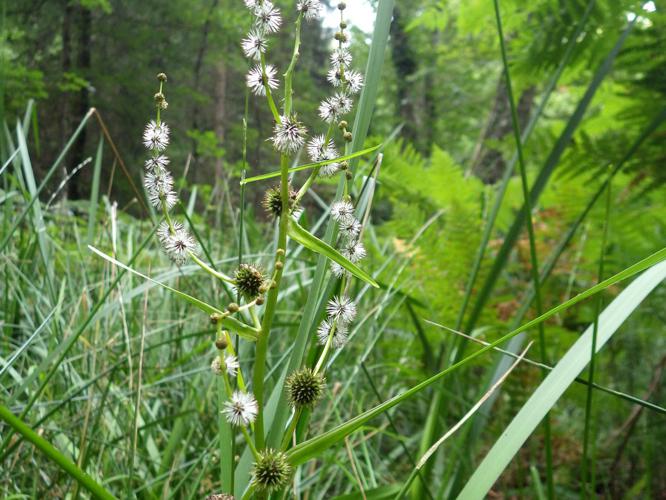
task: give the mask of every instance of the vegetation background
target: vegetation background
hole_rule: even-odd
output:
[[[241,0],[21,0],[1,2],[0,133],[1,281],[0,397],[5,405],[111,491],[137,497],[200,498],[216,489],[216,399],[209,369],[212,329],[200,313],[150,284],[118,273],[86,249],[90,242],[143,271],[219,302],[225,293],[190,266],[173,269],[148,237],[152,228],[140,189],[144,149],[139,138],[152,112],[156,73],[169,74],[166,119],[173,131],[170,152],[186,210],[215,259],[232,265],[237,260],[246,62],[238,45],[250,22]],[[492,0],[397,0],[367,146],[383,143],[383,160],[368,233],[369,267],[384,289],[360,294],[362,321],[330,370],[329,398],[317,411],[309,434],[317,434],[440,371],[474,345],[437,324],[493,340],[534,316],[528,233],[511,236],[523,203],[512,123]],[[544,312],[599,282],[599,260],[606,278],[661,249],[666,241],[666,11],[658,2],[619,0],[504,0],[500,6],[519,125],[528,136],[523,148],[530,185],[544,188],[532,200],[539,262],[552,263],[541,282]],[[556,498],[578,497],[586,488],[581,482],[584,431],[591,430],[593,476],[587,494],[608,498],[666,498],[666,469],[663,371],[666,364],[666,290],[661,285],[641,304],[598,355],[595,382],[622,395],[595,390],[590,423],[586,418],[586,385],[573,383],[550,413],[552,463],[547,462],[543,432],[534,433],[491,489],[495,498],[539,498],[552,477]],[[398,492],[420,456],[475,403],[502,355],[490,353],[377,419],[301,471],[299,486],[302,497],[390,498]],[[447,498],[458,494],[472,472],[541,381],[543,370],[521,363],[495,398],[439,450],[409,492],[413,498]],[[56,466],[1,425],[0,496],[11,498],[74,497],[85,494]],[[318,103],[325,97],[328,50],[335,23],[327,20],[305,24],[296,78],[299,118],[316,124]],[[271,346],[273,369],[288,351],[315,260],[302,252],[276,318],[281,331]],[[554,365],[598,314],[599,303],[591,299],[546,321],[546,364]],[[273,121],[263,102],[249,98],[248,149],[249,176],[276,169],[277,160],[267,139]],[[269,253],[271,222],[258,207],[264,189],[257,183],[244,192],[245,256],[261,262]],[[312,225],[323,215],[336,186],[324,182],[304,204]],[[367,59],[371,34],[353,26],[373,26],[352,16],[352,52],[360,69]],[[273,58],[282,68],[289,61],[293,41],[287,28],[274,40]],[[624,285],[611,287],[602,294],[603,307],[617,297]],[[371,17],[378,2],[349,1]],[[611,178],[610,209],[599,195]],[[295,0],[279,0],[283,12],[293,12]]]

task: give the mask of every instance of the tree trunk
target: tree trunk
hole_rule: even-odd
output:
[[[420,144],[415,115],[413,96],[410,91],[413,83],[410,79],[418,68],[416,56],[409,43],[409,37],[405,30],[406,21],[400,8],[396,4],[393,14],[393,21],[390,28],[392,57],[396,73],[397,87],[396,104],[398,112],[404,122],[402,135],[416,145]]]
[[[500,77],[497,87],[494,105],[483,133],[479,141],[479,146],[472,163],[472,171],[486,183],[492,184],[501,178],[508,162],[499,150],[486,144],[488,140],[502,141],[507,135],[513,134],[511,111],[507,96],[506,80]],[[517,111],[519,126],[521,133],[528,121],[530,116],[536,91],[535,87],[531,86],[522,93],[517,104]],[[515,151],[515,145],[512,141],[512,151]]]
[[[78,28],[77,67],[77,75],[88,80],[91,66],[91,44],[92,40],[91,33],[92,16],[91,11],[83,7],[78,7]],[[81,120],[90,107],[89,90],[89,86],[87,85],[80,89],[76,97],[75,112],[74,120]],[[87,129],[84,127],[73,147],[72,154],[72,167],[75,167],[84,161],[85,149],[87,134]],[[69,180],[68,187],[68,194],[70,199],[78,199],[84,194],[81,190],[80,175],[76,175]]]

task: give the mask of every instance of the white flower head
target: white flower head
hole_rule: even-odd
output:
[[[253,12],[256,17],[256,25],[263,33],[274,33],[278,31],[281,25],[282,20],[280,11],[268,0],[264,0],[261,4],[256,7]]]
[[[216,375],[221,375],[223,371],[222,370],[221,360],[220,360],[219,356],[215,356],[211,364],[211,371]]]
[[[319,0],[301,0],[297,2],[297,7],[298,11],[302,12],[305,19],[309,21],[316,19],[320,16],[322,10],[322,6]]]
[[[326,310],[330,320],[336,320],[338,325],[343,324],[349,324],[356,317],[356,305],[351,298],[344,296],[336,296],[328,302]]]
[[[334,102],[330,99],[325,99],[327,100],[322,101],[319,107],[319,115],[321,119],[328,123],[331,123],[337,120],[339,114]]]
[[[166,220],[160,223],[156,232],[158,239],[163,246],[170,237],[172,229],[175,233],[176,232],[184,230],[184,226],[180,222],[176,221],[172,222],[172,228],[169,225]]]
[[[230,400],[224,403],[224,408],[222,411],[230,424],[237,426],[241,425],[246,426],[254,421],[258,412],[258,403],[252,394],[239,391],[235,391],[232,395]]]
[[[347,91],[353,94],[357,93],[362,89],[364,82],[363,75],[355,70],[350,70],[344,73],[344,77],[347,83]]]
[[[169,158],[164,155],[156,155],[146,160],[145,165],[146,169],[153,170],[160,170],[166,168],[170,162]]]
[[[339,68],[333,67],[328,71],[327,76],[327,80],[335,87],[340,87],[343,82],[343,75]]]
[[[317,162],[334,159],[339,155],[331,138],[327,143],[324,135],[317,135],[308,142],[307,147],[308,154],[313,162]],[[324,165],[320,167],[320,174],[325,177],[329,177],[335,174],[339,169],[339,163],[335,162]]]
[[[314,137],[307,143],[307,151],[310,158],[313,162],[317,162],[335,158],[336,154],[335,148],[332,138],[326,141],[326,137],[322,134]]]
[[[332,274],[338,278],[342,278],[344,274],[350,275],[346,269],[339,264],[335,262],[331,262],[331,267],[330,267]]]
[[[333,50],[330,56],[331,63],[333,67],[337,72],[341,67],[348,68],[352,61],[352,56],[348,49],[342,47],[338,47]]]
[[[362,227],[360,222],[356,218],[352,218],[339,223],[339,229],[342,235],[350,241],[355,241],[359,236],[361,232]]]
[[[353,263],[356,263],[364,258],[367,254],[364,246],[360,241],[354,240],[348,240],[341,249],[341,254]],[[331,271],[333,275],[339,278],[345,275],[351,275],[346,269],[336,262],[331,262]],[[355,232],[355,226],[358,226],[358,232],[356,235],[360,234],[360,224],[355,218],[349,225],[354,227]]]
[[[232,377],[236,377],[238,371],[240,366],[238,359],[234,356],[230,354],[226,354],[224,358],[225,366],[227,374]]]
[[[292,154],[300,149],[304,144],[307,130],[301,122],[297,121],[295,117],[281,116],[281,122],[275,124],[271,140],[276,150],[285,154]]]
[[[354,219],[354,206],[348,201],[337,201],[332,204],[330,209],[332,218],[336,221],[340,223],[348,223]]]
[[[331,340],[331,346],[337,349],[344,347],[348,340],[348,327],[344,324],[337,323]],[[317,330],[317,335],[320,346],[326,344],[331,333],[331,329],[333,326],[333,322],[329,320],[323,320]]]
[[[173,228],[169,227],[168,223],[163,222],[158,230],[158,237],[166,253],[172,261],[178,265],[182,265],[186,260],[190,252],[196,253],[197,249],[196,241],[182,225],[178,223],[173,223]]]
[[[143,135],[143,142],[146,148],[157,151],[163,151],[169,145],[169,127],[164,123],[157,124],[153,119],[146,126]]]
[[[367,253],[365,248],[362,242],[358,241],[349,241],[342,247],[341,252],[342,254],[353,263],[356,263],[366,257]]]
[[[319,174],[323,177],[331,177],[333,176],[340,171],[340,164],[336,162],[332,163],[330,163],[322,166],[319,172]]]
[[[263,34],[253,29],[241,42],[241,46],[246,57],[253,59],[260,59],[261,55],[267,51],[267,40]]]
[[[173,190],[174,180],[170,173],[162,169],[152,172],[146,172],[144,179],[144,185],[146,189],[150,203],[156,208],[161,208],[163,202],[169,211],[178,201],[177,195]]]
[[[244,0],[244,2],[247,8],[254,13],[259,6],[260,4],[260,0]]]
[[[257,65],[248,72],[246,76],[246,83],[254,95],[265,96],[266,92],[265,86],[268,86],[272,91],[278,87],[278,82],[275,76],[277,71],[273,65],[265,65],[265,75],[262,69],[261,65]]]
[[[333,105],[336,108],[339,115],[348,113],[352,109],[353,105],[353,101],[346,93],[338,92],[330,99]]]

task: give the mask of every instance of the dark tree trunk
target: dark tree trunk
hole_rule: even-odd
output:
[[[406,21],[400,8],[395,5],[390,31],[392,56],[397,78],[397,107],[399,114],[404,122],[403,136],[414,143],[419,143],[418,129],[415,118],[414,102],[410,90],[413,85],[411,78],[418,68],[416,55],[409,43],[409,36],[405,31]]]
[[[490,184],[494,183],[501,178],[506,167],[508,159],[504,157],[500,151],[486,144],[490,140],[499,141],[513,133],[510,105],[507,99],[507,91],[505,79],[501,78],[498,83],[496,92],[494,105],[484,131],[481,136],[478,149],[472,162],[472,171],[485,182]],[[533,86],[522,92],[517,104],[517,110],[519,126],[521,134],[529,119],[536,90]]]
[[[70,73],[72,64],[71,59],[71,26],[74,9],[73,4],[66,1],[65,4],[62,27],[62,70],[63,74]],[[62,105],[60,117],[61,117],[61,148],[65,145],[71,132],[71,108],[70,97],[67,93],[63,93],[61,104]]]
[[[78,26],[77,69],[77,74],[85,79],[89,78],[91,63],[91,46],[92,38],[91,34],[92,24],[92,18],[91,11],[83,7],[79,7]],[[74,107],[75,113],[74,120],[77,121],[83,118],[90,106],[89,86],[87,85],[80,89],[76,97],[76,103]],[[83,128],[79,136],[72,149],[72,169],[84,161],[85,149],[87,134],[86,128]],[[78,199],[84,194],[81,190],[79,179],[82,177],[76,175],[69,180],[68,187],[68,195],[70,199]]]

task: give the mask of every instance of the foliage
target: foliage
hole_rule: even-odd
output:
[[[663,249],[666,238],[664,140],[666,13],[657,5],[635,0],[504,0],[500,7],[530,186],[534,182],[599,67],[631,20],[636,23],[565,148],[532,211],[545,311],[558,311],[545,319],[546,365],[557,366],[561,396],[549,400],[553,467],[546,467],[546,437],[531,419],[527,441],[504,446],[504,431],[524,428],[526,410],[542,395],[547,368],[528,363],[539,358],[535,345],[493,396],[418,469],[416,462],[482,398],[508,358],[453,333],[472,318],[474,339],[497,342],[535,318],[528,235],[521,230],[484,307],[474,319],[471,310],[524,203],[519,176],[504,173],[515,165],[515,146],[492,1],[417,0],[397,3],[384,65],[373,73],[378,91],[356,122],[369,124],[369,138],[350,151],[381,144],[381,149],[351,159],[356,176],[349,188],[370,211],[366,233],[367,260],[352,288],[361,314],[345,349],[333,353],[326,365],[327,386],[318,405],[306,409],[288,457],[296,466],[293,496],[303,498],[394,498],[411,477],[411,498],[455,498],[475,473],[483,476],[484,494],[529,498],[548,495],[548,478],[553,477],[556,499],[585,496],[657,498],[664,490],[664,395],[664,284],[627,309],[623,297],[659,270],[655,267],[632,283],[615,281],[596,296],[562,310],[559,305]],[[154,74],[163,70],[169,75],[168,113],[174,140],[170,151],[183,211],[215,268],[235,268],[240,247],[247,261],[267,268],[273,260],[273,222],[259,207],[266,176],[281,168],[268,141],[273,119],[262,103],[248,99],[248,128],[244,129],[246,62],[237,43],[249,26],[241,0],[153,1],[92,0],[8,2],[2,23],[0,83],[4,129],[0,155],[0,403],[0,490],[2,496],[84,496],[83,488],[102,488],[122,497],[202,498],[232,481],[223,471],[217,379],[209,374],[216,330],[195,306],[218,312],[236,299],[234,291],[193,264],[171,267],[151,235],[156,212],[141,209],[140,177],[144,155],[139,136],[153,105]],[[326,260],[309,249],[337,258],[325,227],[336,184],[329,180],[301,201],[306,213],[288,245],[289,261],[267,352],[266,388],[275,421],[288,425],[289,411],[277,412],[281,384],[292,363],[314,364],[321,352],[314,329],[336,284],[328,278]],[[317,22],[303,25],[301,52],[296,74],[299,120],[315,122],[319,100],[326,95],[327,40],[334,29]],[[587,375],[564,357],[569,352],[589,353],[588,335],[603,309],[627,315],[597,355],[591,415],[586,415]],[[284,71],[294,42],[288,29],[271,41],[271,58]],[[371,56],[370,35],[355,29],[351,49],[356,62]],[[238,469],[249,474],[252,456],[239,433],[229,456],[239,456]],[[594,476],[581,477],[584,432],[591,431]],[[289,166],[297,184],[312,172],[303,152]],[[246,370],[253,368],[254,348],[242,342],[238,350]],[[499,447],[507,452],[500,471],[483,464],[493,460]],[[247,136],[248,182],[242,185],[244,132]],[[498,346],[520,353],[518,336]],[[483,252],[475,282],[469,280],[481,248]],[[88,245],[105,250],[106,261],[89,252]],[[110,259],[156,280],[147,282]],[[294,0],[279,0],[282,10],[294,9]],[[603,201],[610,183],[610,211]],[[85,111],[95,106],[102,121]],[[84,115],[83,132],[73,135]]]

